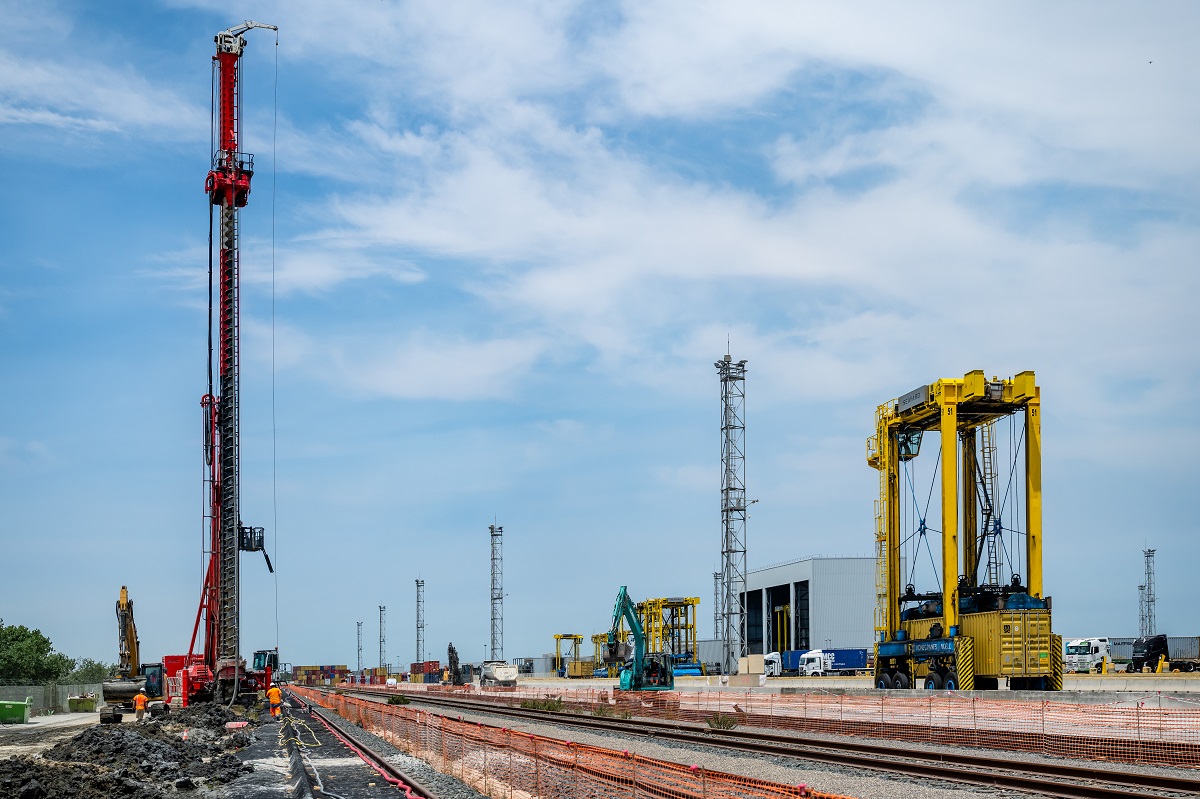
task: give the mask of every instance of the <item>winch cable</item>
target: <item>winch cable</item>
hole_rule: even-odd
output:
[[[277,498],[276,415],[276,346],[275,337],[276,315],[276,266],[275,261],[276,239],[276,162],[278,99],[279,55],[279,33],[276,29],[275,52],[275,72],[273,94],[272,163],[271,224],[271,417],[272,439],[272,506],[274,538],[275,568],[272,572],[274,579],[275,623],[275,647],[278,654],[280,644],[279,626],[278,523]]]

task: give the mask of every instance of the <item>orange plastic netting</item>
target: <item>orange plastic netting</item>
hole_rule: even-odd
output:
[[[459,721],[409,707],[391,706],[293,685],[292,690],[309,701],[332,710],[407,753],[421,759],[443,774],[454,776],[487,796],[508,799],[515,797],[536,797],[550,799],[581,797],[659,797],[663,799],[763,799],[778,797],[813,797],[817,799],[852,799],[799,786],[784,785],[626,753],[491,726]]]
[[[418,691],[514,705],[529,699],[558,698],[571,707],[589,711],[605,705],[616,714],[704,722],[718,714],[733,717],[739,726],[1031,752],[1059,757],[1200,768],[1200,702],[1153,695],[1110,704],[1078,704],[1048,701],[1036,702],[970,697],[951,693],[891,692],[868,695],[850,695],[822,692],[775,694],[746,691],[701,691],[642,694],[601,689],[542,687],[492,688],[405,685],[388,689],[399,693]],[[373,692],[384,687],[368,686]]]

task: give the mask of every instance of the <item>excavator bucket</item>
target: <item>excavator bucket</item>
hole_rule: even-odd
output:
[[[614,663],[624,663],[632,656],[633,648],[631,644],[624,642],[611,642],[606,645],[606,650],[604,653],[604,662],[609,664]]]

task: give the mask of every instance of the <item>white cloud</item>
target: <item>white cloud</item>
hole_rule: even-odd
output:
[[[428,332],[418,332],[399,342],[381,345],[377,342],[339,342],[332,345],[328,354],[334,369],[333,380],[366,395],[405,399],[436,399],[469,400],[512,396],[522,380],[547,348],[547,343],[532,337],[508,338],[477,341],[450,340]]]
[[[4,436],[0,436],[0,469],[8,471],[18,471],[37,470],[54,462],[54,455],[50,449],[45,443],[35,440],[22,440]]]
[[[170,90],[149,80],[129,67],[115,68],[88,59],[47,59],[0,48],[0,124],[44,126],[69,131],[87,131],[99,133],[119,133],[157,140],[199,140],[208,128],[208,115]]]

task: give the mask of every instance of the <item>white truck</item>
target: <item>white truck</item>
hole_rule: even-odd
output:
[[[853,676],[865,670],[867,663],[867,651],[863,649],[846,648],[848,649],[818,649],[806,651],[794,650],[782,652],[772,652],[764,655],[764,672],[767,677],[788,675],[809,676],[823,676],[832,675]]]
[[[827,676],[831,675],[852,676],[866,669],[867,653],[865,649],[819,649],[808,651],[801,656],[798,665],[798,673],[803,676]]]
[[[1085,673],[1101,670],[1103,661],[1112,664],[1112,656],[1108,638],[1082,638],[1070,640],[1067,645],[1064,657],[1065,671],[1073,673]]]
[[[517,682],[518,667],[514,664],[510,664],[505,661],[485,661],[482,665],[480,680],[480,686],[516,686]]]

